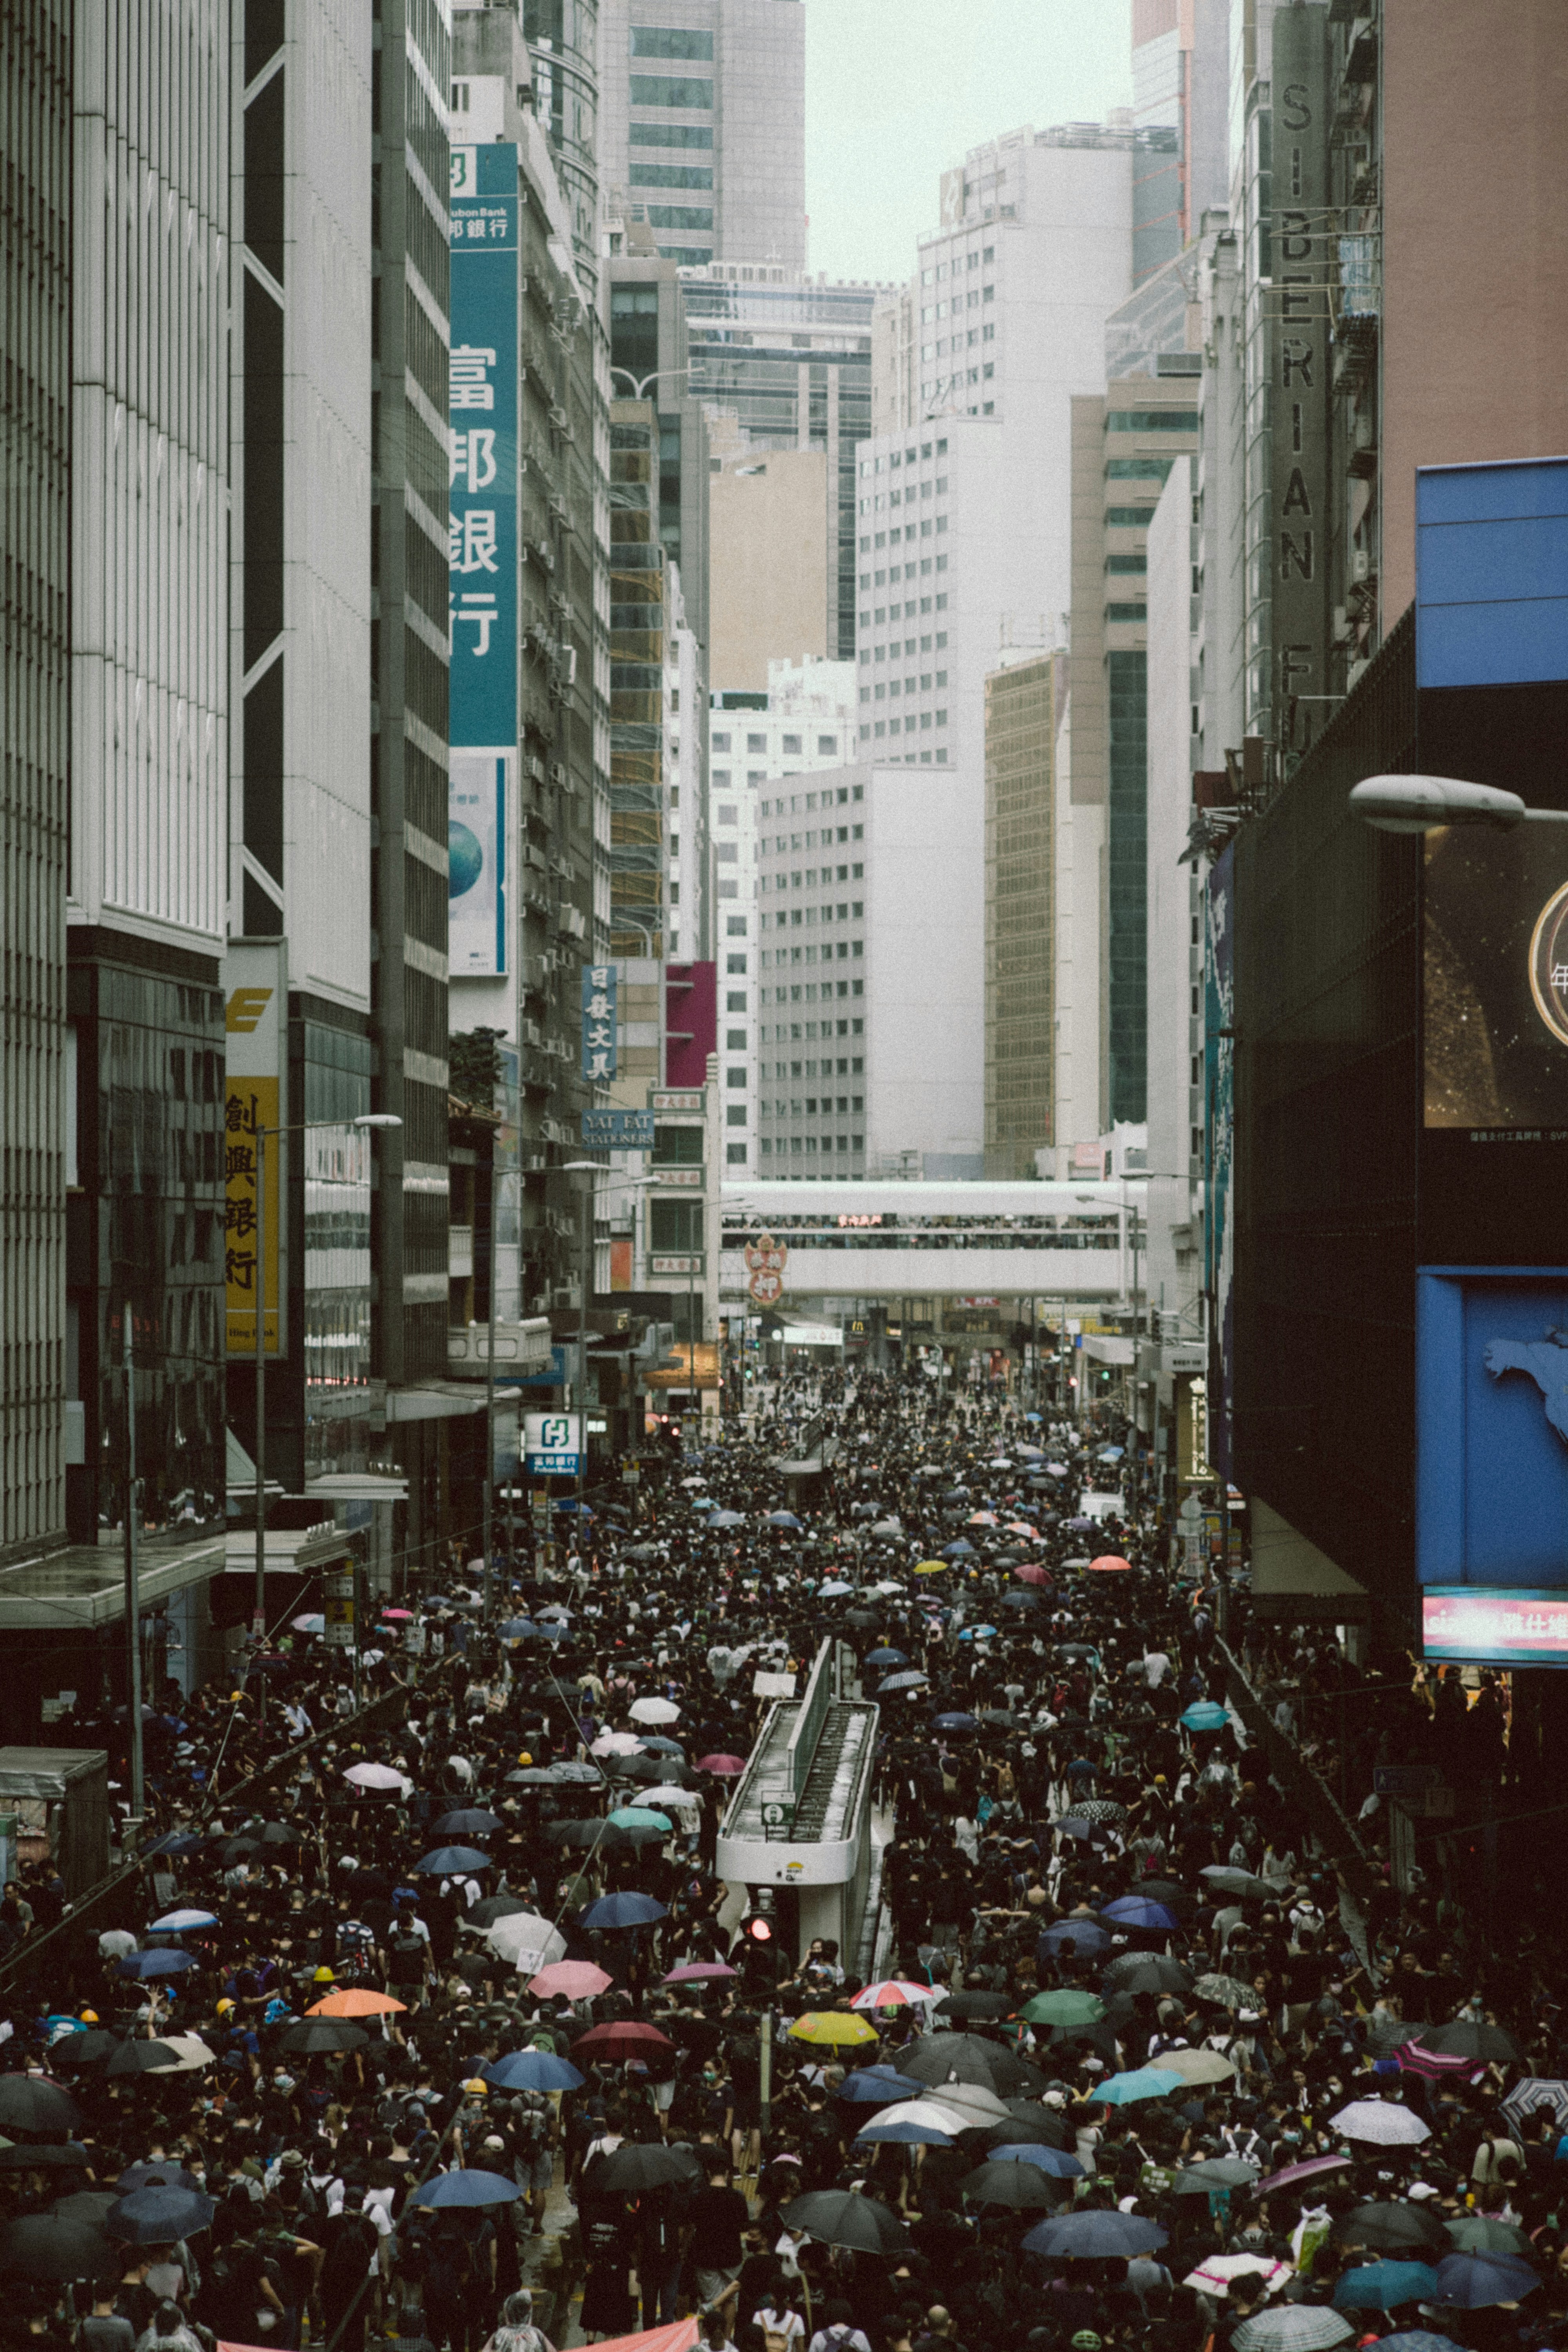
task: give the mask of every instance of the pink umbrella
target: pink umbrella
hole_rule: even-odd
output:
[[[1026,1523],[1017,1521],[1006,1523],[1005,1531],[1033,1540],[1037,1539],[1037,1529]]]
[[[739,1777],[746,1769],[744,1759],[727,1754],[713,1754],[700,1759],[696,1769],[719,1777]]]
[[[1016,1567],[1014,1573],[1020,1580],[1029,1585],[1041,1586],[1049,1584],[1050,1579],[1047,1570],[1040,1564],[1025,1564]]]
[[[996,1527],[997,1521],[994,1514],[985,1510],[977,1510],[970,1515],[967,1524],[973,1526]]]
[[[560,1994],[573,2000],[590,1999],[606,1990],[613,1982],[611,1976],[593,1963],[581,1960],[563,1960],[549,1964],[529,1980],[528,1990],[543,1997]]]
[[[1090,1561],[1090,1572],[1116,1572],[1130,1571],[1131,1564],[1124,1557],[1118,1555],[1102,1555]]]
[[[412,1622],[413,1612],[397,1608],[384,1608],[380,1612],[383,1622]]]
[[[908,1980],[888,1979],[868,1986],[851,2000],[851,2008],[861,2011],[878,2008],[912,2005],[923,2001],[934,2001],[939,1996],[939,1989]]]
[[[726,1964],[719,1962],[688,1964],[678,1968],[660,1979],[665,1985],[672,1985],[712,1980],[733,1978],[739,1971]]]
[[[1258,2197],[1276,2189],[1292,2186],[1303,2179],[1342,2168],[1352,2160],[1350,2157],[1342,2154],[1319,2157],[1289,2166],[1256,2184],[1253,2194]]]

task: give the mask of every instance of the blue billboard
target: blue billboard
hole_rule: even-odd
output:
[[[1426,1267],[1418,1271],[1416,1307],[1416,1545],[1418,1580],[1428,1585],[1568,1589],[1568,1268],[1502,1268]]]
[[[517,739],[518,587],[518,162],[515,142],[451,150],[451,344],[449,372],[449,487],[450,741],[464,746],[512,747]]]

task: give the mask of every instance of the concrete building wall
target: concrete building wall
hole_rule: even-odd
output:
[[[1055,1098],[1055,750],[1058,672],[1065,666],[1060,656],[1047,654],[991,673],[985,679],[984,841],[985,999],[985,1158],[987,1177],[1005,1181],[1032,1175],[1037,1152],[1053,1142]]]
[[[818,659],[826,656],[830,561],[827,455],[821,449],[741,451],[721,455],[720,471],[710,474],[710,684],[711,691],[767,689],[770,659]]]
[[[915,1151],[922,1167],[942,1162],[941,1172],[980,1174],[984,1128],[984,778],[979,772],[952,775],[874,768],[868,776],[866,870],[866,1150],[868,1172]]]
[[[1568,55],[1562,8],[1550,0],[1497,0],[1479,16],[1428,0],[1405,0],[1383,12],[1380,27],[1384,172],[1383,493],[1383,634],[1414,598],[1415,483],[1416,467],[1557,454],[1568,446],[1568,379],[1562,363],[1568,331]]]
[[[1149,1186],[1147,1294],[1152,1308],[1173,1315],[1193,1312],[1201,1278],[1193,1237],[1193,1097],[1203,1069],[1202,950],[1194,935],[1197,902],[1194,865],[1181,860],[1187,846],[1192,802],[1191,583],[1195,533],[1192,520],[1195,457],[1177,457],[1148,529],[1147,996]]]

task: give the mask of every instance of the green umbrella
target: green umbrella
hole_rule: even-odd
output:
[[[1022,2011],[1022,2017],[1030,2023],[1064,2027],[1086,2026],[1100,2021],[1106,2014],[1104,2003],[1094,1994],[1074,1989],[1037,1993]]]
[[[656,1811],[634,1806],[616,1809],[608,1817],[612,1825],[622,1830],[655,1830],[667,1836],[671,1833],[672,1823],[666,1815]]]

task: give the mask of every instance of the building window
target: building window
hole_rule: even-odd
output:
[[[747,1160],[747,1148],[745,1140],[728,1142],[726,1148],[726,1163],[731,1166],[745,1166]],[[771,1148],[765,1139],[762,1146],[763,1154],[766,1155]]]
[[[744,1103],[734,1103],[727,1106],[726,1116],[727,1126],[733,1128],[745,1128],[748,1118],[747,1108]]]
[[[630,103],[634,108],[645,105],[688,110],[711,110],[713,103],[713,85],[711,79],[634,74],[630,78]]]
[[[747,934],[747,919],[743,916],[729,916],[726,921],[726,936],[730,938],[744,938]]]

